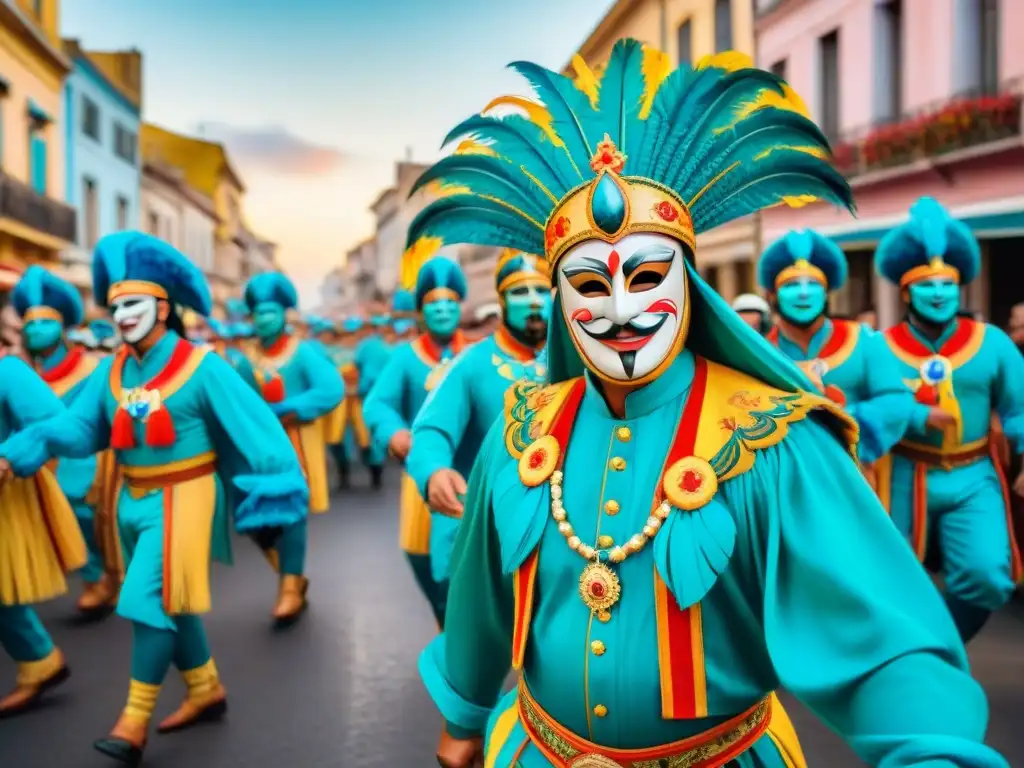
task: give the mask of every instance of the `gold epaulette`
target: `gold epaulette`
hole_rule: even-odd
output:
[[[540,384],[532,382],[520,381],[509,388],[504,396],[505,432],[505,443],[510,455],[517,460],[528,446],[541,436],[548,434],[553,421],[570,393],[580,380],[578,378],[554,384]]]

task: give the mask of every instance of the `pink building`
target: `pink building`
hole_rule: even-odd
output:
[[[858,208],[857,218],[819,204],[796,210],[779,206],[764,213],[762,227],[764,244],[797,227],[813,228],[834,238],[848,252],[851,282],[834,303],[834,311],[851,315],[876,307],[881,328],[896,322],[901,311],[897,291],[875,277],[870,260],[876,243],[889,228],[905,219],[909,206],[922,195],[932,195],[973,228],[983,244],[983,275],[968,289],[966,307],[1001,325],[1007,320],[1010,306],[1024,298],[1020,269],[1010,266],[1024,254],[1024,149],[1021,96],[1024,91],[1024,46],[1018,38],[1024,27],[1024,2],[1019,0],[758,0],[756,27],[758,65],[783,75],[804,99],[816,121],[832,140],[837,162],[855,190]]]

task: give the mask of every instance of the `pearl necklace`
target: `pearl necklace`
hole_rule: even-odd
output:
[[[571,524],[564,508],[562,482],[564,477],[562,470],[555,470],[549,480],[551,499],[551,512],[560,532],[566,539],[569,547],[590,563],[581,574],[579,587],[582,600],[593,611],[605,611],[617,602],[622,591],[617,574],[607,566],[606,562],[621,563],[629,556],[641,551],[657,533],[672,510],[671,504],[667,500],[663,501],[648,518],[640,533],[635,534],[623,545],[605,549],[599,549],[583,543]]]

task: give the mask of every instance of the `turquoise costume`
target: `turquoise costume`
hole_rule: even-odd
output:
[[[318,343],[302,340],[287,331],[285,317],[287,311],[296,307],[298,298],[294,285],[281,273],[264,273],[251,278],[244,290],[245,301],[251,312],[258,341],[252,350],[253,377],[263,397],[283,424],[309,483],[311,513],[325,513],[330,507],[326,460],[326,441],[323,418],[339,405],[343,397],[342,379]],[[275,542],[258,542],[281,575],[280,593],[274,615],[280,624],[292,621],[305,606],[304,597],[308,584],[304,576],[307,535],[306,522],[304,518],[284,530]]]
[[[759,259],[758,270],[760,286],[774,296],[782,322],[767,333],[768,340],[799,366],[816,383],[820,382],[823,393],[843,407],[857,421],[860,431],[858,456],[863,464],[870,464],[886,454],[906,430],[913,402],[879,335],[866,332],[859,323],[826,317],[827,292],[843,288],[848,270],[845,254],[834,242],[812,230],[791,231],[769,246]],[[810,328],[819,323],[807,346],[787,335],[786,326],[791,322],[794,328]]]
[[[46,690],[64,681],[69,676],[63,655],[56,647],[32,606],[63,594],[66,590],[65,573],[86,564],[87,551],[74,515],[49,468],[36,473],[26,472],[25,479],[11,479],[0,488],[0,645],[17,664],[17,685],[14,692],[0,700],[0,719],[16,715],[33,706]],[[9,440],[18,432],[62,413],[65,409],[50,389],[24,362],[13,356],[0,357],[0,439]]]
[[[999,328],[958,315],[961,287],[975,278],[981,265],[977,241],[968,227],[950,216],[933,198],[922,198],[910,210],[909,221],[890,231],[880,243],[875,257],[878,273],[900,287],[909,309],[908,319],[885,332],[884,338],[906,386],[914,393],[909,429],[878,473],[882,498],[899,530],[907,536],[920,559],[938,567],[944,575],[947,603],[965,642],[979,631],[990,613],[1006,603],[1024,576],[1020,550],[1022,527],[1014,527],[1007,480],[996,454],[991,429],[993,415],[997,415],[1014,454],[1024,453],[1024,359],[1009,337]],[[947,414],[945,425],[933,424],[935,411]]]
[[[386,449],[397,433],[410,430],[431,389],[453,357],[462,351],[467,343],[458,328],[458,302],[464,301],[467,290],[465,274],[457,263],[442,257],[435,257],[422,265],[417,276],[413,307],[435,320],[427,323],[427,330],[415,340],[396,347],[364,403],[365,421],[375,443]],[[400,546],[407,558],[420,589],[429,602],[439,626],[443,626],[446,596],[443,584],[434,579],[430,565],[431,515],[412,477],[406,474],[403,478],[400,527]],[[454,305],[455,311],[448,314],[446,324],[440,328],[435,311],[438,302]]]
[[[366,398],[384,369],[391,354],[391,348],[380,334],[380,330],[390,323],[390,315],[378,315],[371,318],[368,325],[370,332],[357,343],[353,355],[351,367],[344,375],[350,392],[346,396],[346,417],[344,421],[344,439],[350,455],[357,452],[370,473],[373,488],[381,488],[387,448],[373,441],[365,424],[364,403]]]
[[[369,446],[369,435],[362,417],[362,402],[358,395],[359,374],[354,362],[356,345],[365,327],[364,319],[356,316],[351,316],[343,319],[341,323],[337,353],[338,366],[345,385],[345,395],[337,422],[329,433],[329,450],[334,459],[339,475],[339,488],[346,489],[349,485],[349,469],[351,457],[360,454],[358,434],[362,439],[365,445]]]
[[[127,346],[100,364],[67,412],[35,424],[4,442],[0,448],[18,476],[27,476],[52,457],[87,457],[111,446],[124,481],[117,503],[117,516],[128,567],[116,612],[133,624],[132,679],[128,704],[110,737],[95,743],[98,750],[129,764],[138,763],[160,686],[172,662],[181,672],[188,688],[186,702],[160,726],[169,731],[224,712],[225,699],[199,615],[210,610],[209,559],[228,559],[225,489],[229,489],[237,531],[247,533],[290,526],[305,518],[309,491],[289,441],[271,410],[239,378],[229,365],[205,347],[195,347],[183,338],[182,320],[171,311],[165,326],[157,324],[143,340],[156,338],[140,357]],[[94,295],[107,306],[145,296],[204,315],[210,310],[209,289],[201,273],[187,257],[153,236],[125,231],[100,239],[93,261]]]
[[[412,224],[410,235],[544,252],[558,287],[548,340],[550,386],[517,385],[506,395],[504,414],[489,430],[475,464],[452,562],[445,630],[421,655],[420,673],[447,722],[440,758],[472,746],[450,742],[483,734],[487,765],[516,768],[682,765],[779,768],[806,765],[774,691],[782,685],[829,722],[870,766],[1007,766],[1006,761],[982,744],[988,714],[984,694],[968,673],[965,651],[933,586],[909,553],[852,459],[857,424],[749,326],[703,281],[693,263],[697,234],[770,205],[818,198],[851,209],[853,193],[828,161],[828,143],[785,83],[735,52],[719,54],[672,72],[665,55],[627,39],[617,43],[600,78],[575,56],[576,80],[522,61],[512,66],[530,80],[543,104],[530,104],[528,116],[472,116],[448,137],[474,136],[422,177],[457,190],[429,205]],[[501,694],[510,662],[520,674],[517,689]]]
[[[474,344],[454,360],[439,377],[413,423],[412,449],[406,461],[407,470],[425,500],[428,496],[429,480],[441,469],[452,469],[467,478],[488,430],[500,413],[505,391],[516,381],[545,381],[546,369],[535,360],[540,348],[527,345],[511,326],[509,294],[520,289],[539,290],[540,305],[529,310],[542,316],[545,322],[550,315],[550,282],[546,270],[538,266],[539,256],[507,249],[499,259],[495,282],[499,297],[504,304],[502,323],[492,335]],[[452,549],[459,524],[457,517],[434,510],[430,533],[430,561],[433,580],[446,585],[450,574]]]
[[[66,406],[70,406],[81,393],[98,360],[81,346],[68,347],[65,330],[81,325],[84,313],[80,294],[74,286],[37,265],[28,268],[12,292],[12,303],[22,319],[24,345],[35,360],[41,376]],[[113,481],[110,461],[101,462],[96,455],[78,459],[64,459],[56,466],[56,477],[78,520],[88,551],[88,560],[79,573],[86,586],[77,606],[82,614],[93,615],[105,613],[116,596],[117,558],[111,552],[106,559],[101,543],[106,538],[96,516],[97,506],[103,502],[107,486]]]
[[[417,326],[416,319],[417,312],[416,297],[411,291],[404,289],[397,289],[393,296],[392,303],[392,328],[400,344],[407,336],[415,331]]]

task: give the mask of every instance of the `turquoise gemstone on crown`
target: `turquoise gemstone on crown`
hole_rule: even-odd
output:
[[[613,235],[620,230],[626,218],[627,204],[620,188],[608,174],[603,174],[599,180],[593,194],[591,204],[591,211],[594,223],[606,234]]]

